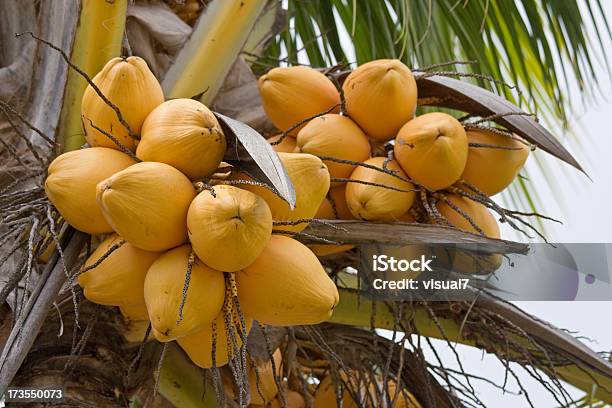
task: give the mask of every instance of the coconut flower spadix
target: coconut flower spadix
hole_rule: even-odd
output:
[[[121,246],[114,250],[94,268],[78,276],[78,284],[83,288],[85,297],[92,302],[105,305],[115,305],[119,306],[130,305],[144,305],[143,287],[146,274],[152,263],[159,257],[160,253],[146,251],[135,247],[125,241]],[[118,235],[113,234],[103,241],[85,262],[84,268],[88,268],[97,262],[115,246],[120,244],[123,240]]]
[[[130,57],[126,59],[117,57],[110,60],[92,80],[100,90],[120,111],[124,119],[135,134],[139,134],[144,120],[150,112],[164,101],[163,93],[159,83],[142,58],[136,57]],[[128,130],[119,120],[116,113],[96,92],[89,84],[83,95],[81,109],[87,142],[92,146],[103,146],[118,149],[117,145],[105,135],[91,126],[90,121],[96,126],[111,134],[132,151],[135,147],[137,141],[130,136]]]
[[[312,120],[298,132],[295,152],[308,153],[317,156],[325,156],[354,161],[366,161],[370,156],[370,144],[366,135],[350,118],[336,114],[327,114]],[[338,163],[324,160],[330,174],[331,178],[348,178],[356,165]]]
[[[289,204],[271,191],[264,187],[248,185],[239,186],[260,196],[267,202],[272,214],[272,218],[276,221],[292,221],[309,218],[313,218],[325,197],[330,185],[330,176],[325,164],[318,158],[310,154],[290,153],[278,153],[282,163],[285,167],[294,187],[296,195],[296,207],[292,211]],[[307,222],[296,225],[288,225],[278,226],[279,229],[298,232],[306,228]],[[244,175],[238,177],[244,179]]]
[[[119,235],[136,247],[151,251],[163,251],[177,246],[187,241],[187,228],[186,223],[188,207],[195,196],[195,190],[189,179],[176,169],[164,163],[140,162],[122,171],[99,183],[97,187],[97,200],[107,221]]]
[[[467,133],[468,143],[505,147],[509,149],[503,149],[492,147],[469,147],[466,165],[461,178],[489,196],[495,195],[505,189],[516,177],[522,168],[529,155],[530,148],[515,135],[514,138],[483,130],[469,130]]]
[[[458,180],[463,172],[467,161],[468,143],[464,128],[458,120],[445,113],[434,112],[422,115],[407,123],[403,126],[396,137],[394,150],[395,158],[407,175],[417,183],[433,191],[443,189],[450,186]]]
[[[226,365],[234,354],[233,347],[228,348],[228,339],[227,335],[228,331],[222,311],[215,319],[215,332],[212,324],[207,325],[204,329],[189,335],[177,339],[179,346],[185,351],[192,361],[195,364],[202,368],[220,367]],[[240,333],[241,327],[241,323],[236,313],[232,314],[232,329],[239,349],[243,343]],[[251,328],[253,320],[245,315],[244,320],[247,336]],[[215,360],[213,365],[212,353],[213,339],[215,339]]]
[[[180,337],[195,333],[207,327],[217,316],[221,310],[225,295],[225,282],[223,273],[207,266],[196,257],[191,270],[188,287],[182,313],[182,320],[179,316],[179,311],[183,295],[183,290],[188,267],[191,249],[190,245],[184,245],[165,252],[150,267],[144,282],[144,295],[148,313],[155,336],[160,341],[170,341]]]
[[[141,138],[135,154],[144,161],[154,161],[169,164],[181,171],[192,180],[204,178],[211,175],[218,167],[224,155],[226,148],[226,140],[221,128],[215,116],[203,103],[190,99],[174,99],[163,103],[153,110],[146,119],[142,127]]]
[[[234,272],[247,266],[255,260],[267,244],[271,236],[272,228],[272,217],[269,207],[263,199],[254,193],[231,186],[223,185],[213,186],[214,196],[211,191],[204,190],[194,199],[189,208],[187,219],[189,238],[196,254],[204,263],[213,268],[227,272]]]
[[[346,189],[346,202],[350,211],[356,218],[371,221],[394,221],[408,211],[414,202],[415,194],[413,184],[404,179],[408,178],[394,159],[387,162],[387,169],[394,172],[404,180],[400,179],[389,174],[365,167],[357,167],[351,175],[350,180],[369,182],[387,186],[398,190],[348,181]],[[364,162],[370,165],[383,169],[385,158],[381,157],[376,157]]]
[[[112,232],[112,228],[104,217],[96,201],[96,185],[116,173],[134,164],[133,160],[122,152],[107,148],[95,147],[67,152],[57,157],[50,165],[48,169],[48,176],[45,182],[45,191],[49,199],[68,223],[78,230],[92,234]]]
[[[360,66],[348,75],[343,85],[346,107],[349,115],[365,132],[371,138],[378,141],[387,141],[394,138],[401,127],[414,117],[417,104],[417,85],[411,70],[398,60],[382,59],[369,62]]]
[[[260,78],[258,82],[260,93],[265,111],[272,122],[278,129],[285,131],[305,119],[328,110],[341,103],[339,93],[333,83],[322,73],[312,68],[303,66],[294,66],[292,67],[278,67],[271,70]],[[289,132],[294,136],[299,132],[301,126]]]
[[[238,296],[243,312],[261,323],[282,326],[316,324],[328,319],[339,300],[338,292],[334,282],[330,279],[317,258],[305,245],[291,238],[281,235],[273,235],[263,252],[251,265],[236,273]]]

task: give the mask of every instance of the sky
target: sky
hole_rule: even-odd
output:
[[[572,107],[572,133],[556,134],[567,149],[583,165],[589,177],[542,151],[534,152],[548,164],[549,173],[546,179],[539,172],[533,157],[526,163],[531,182],[537,189],[537,193],[541,201],[540,211],[563,221],[562,225],[546,224],[546,233],[551,242],[595,242],[612,243],[612,218],[609,214],[612,207],[612,82],[606,70],[601,64],[596,67],[602,93],[609,99],[599,99],[596,104],[585,106],[578,100]],[[571,330],[577,334],[593,340],[586,344],[597,351],[612,351],[612,328],[609,317],[612,313],[612,302],[549,302],[515,302],[518,306],[529,313],[558,327]],[[465,370],[499,383],[503,383],[505,372],[503,365],[494,358],[475,348],[458,345],[457,349],[461,357]],[[529,406],[524,397],[510,394],[502,394],[500,390],[484,383],[475,383],[479,398],[489,407],[503,408],[507,407],[518,408]],[[542,408],[553,408],[559,405],[545,389],[519,368],[515,367],[535,407]],[[435,342],[438,352],[445,364],[452,368],[458,368],[453,354],[444,342]],[[608,20],[612,22],[612,0],[603,0],[602,4]],[[502,238],[520,240],[519,236],[513,231],[503,227]],[[347,32],[341,32],[341,43],[350,44],[350,38]],[[583,397],[583,393],[570,387],[570,394],[576,398]],[[612,42],[606,44],[606,54],[612,55]],[[509,389],[517,391],[516,383],[510,378]],[[425,349],[430,361],[435,361],[433,354]],[[570,84],[574,91],[574,95],[578,95],[577,84]],[[381,330],[382,334],[390,337],[391,332]],[[344,47],[350,60],[350,47]],[[593,27],[588,26],[588,30],[592,35]],[[608,319],[604,324],[602,316]]]

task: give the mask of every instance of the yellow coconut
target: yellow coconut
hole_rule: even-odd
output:
[[[502,146],[513,150],[485,147],[469,147],[466,165],[461,178],[470,183],[489,196],[495,195],[505,189],[517,176],[528,158],[530,149],[518,136],[510,137],[483,130],[468,130],[467,134],[468,142],[484,145]]]
[[[254,404],[263,405],[272,401],[278,394],[278,388],[275,379],[275,372],[273,369],[271,358],[267,358],[263,361],[251,361],[257,367],[257,373],[249,364],[248,378],[251,401]],[[281,373],[282,355],[280,349],[276,349],[272,356],[276,370],[276,376],[280,377]]]
[[[463,172],[467,159],[468,143],[466,133],[460,122],[448,114],[437,112],[422,115],[404,125],[399,132],[396,139],[394,150],[396,159],[405,172],[417,183],[431,190],[438,190],[448,187],[457,181]]]
[[[143,303],[135,305],[124,305],[119,307],[120,313],[129,321],[147,321],[147,324],[149,318],[145,303],[144,302],[144,295],[143,298]]]
[[[112,58],[92,80],[100,90],[120,111],[124,119],[135,134],[139,134],[144,120],[150,112],[164,101],[163,93],[159,83],[142,58],[136,57],[126,58]],[[102,146],[117,149],[117,145],[101,132],[95,129],[91,124],[111,134],[124,145],[132,150],[136,147],[136,140],[129,136],[128,130],[119,120],[115,111],[108,105],[103,100],[89,84],[83,95],[81,109],[87,142],[92,146]]]
[[[150,324],[148,318],[145,320],[132,320],[121,311],[121,312],[128,320],[127,324],[127,328],[121,332],[122,336],[130,343],[142,343],[144,339]],[[152,332],[150,330],[146,341],[150,341],[155,339]]]
[[[163,103],[153,110],[146,119],[142,127],[141,138],[135,154],[144,161],[152,161],[166,163],[176,168],[193,180],[208,177],[217,169],[224,155],[226,148],[226,139],[219,123],[213,113],[203,104],[198,101],[190,99],[174,99]]]
[[[324,219],[354,219],[354,218],[347,206],[345,196],[346,184],[341,186],[330,188],[329,192],[316,213],[315,218]],[[330,255],[346,251],[352,249],[354,245],[317,244],[316,244],[311,244],[307,246],[318,256],[323,256]]]
[[[445,197],[451,202],[451,206],[443,201],[439,201],[436,205],[439,212],[452,226],[472,233],[479,234],[478,230],[462,215],[452,207],[457,207],[465,214],[469,216],[472,220],[487,237],[500,239],[500,228],[495,218],[484,205],[462,196],[450,194]],[[437,264],[465,274],[489,273],[499,268],[502,262],[501,254],[483,255],[467,251],[459,250],[451,246],[437,246],[433,248],[437,260]]]
[[[278,153],[281,161],[285,167],[295,189],[296,197],[296,206],[292,211],[288,203],[266,188],[257,186],[241,185],[241,188],[254,192],[265,200],[271,210],[273,219],[277,221],[291,221],[314,217],[330,186],[330,176],[325,164],[318,158],[312,155],[296,153]],[[307,222],[292,226],[280,226],[279,229],[298,232],[306,228]]]
[[[359,219],[373,221],[393,221],[408,211],[413,204],[415,195],[414,191],[415,187],[412,183],[382,172],[365,167],[357,167],[350,176],[351,180],[362,181],[369,183],[374,183],[397,189],[397,190],[354,182],[349,182],[346,188],[346,201],[349,209],[354,216]],[[396,175],[405,179],[408,178],[394,159],[387,163],[386,169],[396,172]],[[383,169],[385,158],[381,157],[375,157],[365,162],[368,164]]]
[[[202,368],[209,368],[213,367],[212,351],[213,339],[215,342],[215,357],[214,366],[219,367],[226,365],[234,354],[233,347],[228,348],[227,327],[225,321],[223,311],[215,319],[215,329],[212,323],[208,325],[203,329],[192,334],[177,339],[178,344],[188,355],[193,362],[195,364]],[[235,313],[233,316],[232,329],[237,342],[237,347],[241,347],[243,343],[240,333],[241,322]],[[247,336],[251,328],[253,320],[245,315],[244,320]]]
[[[336,395],[336,387],[330,374],[321,381],[316,390],[314,397],[314,408],[332,408],[338,406]],[[359,408],[359,405],[354,400],[346,386],[343,386],[342,403],[342,408]],[[344,372],[340,373],[344,382],[350,381]]]
[[[410,209],[409,211],[403,214],[396,219],[396,221],[399,221],[409,223],[413,223],[417,222],[416,218],[415,217],[411,212]]]
[[[96,234],[112,232],[112,228],[104,217],[96,201],[96,184],[135,163],[130,157],[123,153],[112,149],[102,148],[87,148],[64,153],[53,160],[48,169],[48,175],[45,181],[45,191],[49,199],[68,223],[75,228],[86,233]]]
[[[353,161],[366,161],[370,156],[370,144],[366,135],[350,118],[336,114],[328,114],[311,120],[298,134],[295,152],[307,153],[317,156],[326,156]],[[324,160],[332,178],[348,178],[356,166],[351,164],[343,164],[332,161]]]
[[[304,397],[300,393],[290,390],[286,390],[285,396],[286,408],[304,408],[306,405]],[[271,408],[279,408],[283,407],[280,399],[278,396],[272,400],[271,404]]]
[[[397,384],[392,380],[388,382],[388,394],[389,399],[394,401],[392,408],[422,408],[418,401],[411,392],[404,388],[402,389],[395,395],[397,387]]]
[[[344,371],[340,373],[343,383],[342,408],[357,408],[361,406],[354,400],[346,385],[351,387],[354,393],[358,387],[359,389],[360,397],[364,406],[369,408],[373,406],[372,401],[378,401],[381,397],[381,391],[382,385],[370,384],[367,394],[365,384],[359,384],[355,375],[349,378]],[[327,375],[320,383],[315,393],[314,408],[329,408],[338,407],[336,396],[336,387],[331,376]],[[401,389],[391,408],[421,408],[421,406],[413,395],[407,389]],[[396,384],[392,379],[388,383],[387,397],[392,401],[395,396]]]
[[[272,217],[269,207],[263,199],[254,193],[231,186],[221,185],[213,187],[214,197],[211,191],[205,190],[198,195],[192,202],[188,210],[187,221],[189,238],[197,255],[204,263],[213,268],[227,272],[234,272],[251,264],[259,255],[267,244],[271,236],[272,228]]]
[[[150,267],[144,282],[144,293],[145,301],[152,326],[156,333],[156,338],[161,341],[168,341],[197,332],[207,327],[218,315],[222,307],[225,295],[225,283],[223,273],[207,266],[196,257],[191,270],[188,287],[182,311],[182,320],[179,316],[179,311],[183,296],[183,292],[188,266],[191,249],[190,245],[183,245],[167,252],[160,256]]]
[[[398,60],[383,59],[369,62],[359,67],[348,76],[343,84],[343,88],[348,114],[371,138],[380,141],[386,141],[394,138],[401,127],[414,117],[417,104],[417,88],[415,79],[410,69]]]
[[[116,232],[134,246],[151,251],[160,251],[170,249],[187,241],[187,230],[186,221],[188,208],[195,195],[195,190],[189,179],[176,169],[166,164],[151,162],[141,162],[113,175],[97,185],[97,200],[106,219]]]
[[[317,114],[325,112],[340,103],[339,93],[333,83],[322,73],[312,68],[303,66],[295,66],[291,67],[279,67],[271,70],[259,79],[259,89],[265,111],[275,126],[279,129],[285,131],[299,122]],[[296,136],[301,126],[289,133]]]
[[[272,144],[273,149],[277,152],[286,152],[291,153],[295,150],[297,142],[295,137],[290,136],[286,136],[279,144]],[[277,135],[267,139],[270,144],[276,142],[280,139],[281,135]]]
[[[438,201],[436,206],[440,214],[454,227],[473,233],[480,233],[465,217],[452,207],[453,206],[458,208],[471,218],[474,223],[482,230],[487,237],[494,238],[500,238],[500,230],[497,222],[489,210],[482,204],[462,196],[454,194],[445,195],[448,201],[452,204],[450,205],[443,200]]]
[[[85,297],[92,302],[105,305],[135,305],[144,304],[143,288],[145,277],[150,266],[159,257],[160,253],[147,251],[137,248],[126,242],[118,235],[114,234],[103,241],[87,260],[83,268],[88,268],[95,264],[99,263],[96,267],[81,274],[78,278],[79,285],[83,288]],[[104,258],[108,251],[120,244],[124,243]]]
[[[269,243],[255,262],[236,274],[239,300],[244,312],[261,323],[281,326],[315,324],[327,320],[330,316],[339,299],[338,291],[334,283],[328,276],[317,258],[305,245],[287,236],[273,235]]]

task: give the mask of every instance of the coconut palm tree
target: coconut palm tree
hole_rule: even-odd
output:
[[[333,68],[339,82],[345,69],[376,58],[399,58],[412,68],[440,71],[492,90],[523,109],[566,123],[569,110],[568,82],[578,82],[583,92],[596,93],[595,54],[612,36],[599,1],[472,1],[342,0],[148,1],[56,0],[28,1],[6,0],[0,3],[0,108],[3,114],[0,183],[0,261],[3,351],[0,360],[0,394],[7,386],[62,385],[66,391],[64,406],[213,406],[224,403],[232,407],[231,386],[220,382],[233,374],[229,368],[202,370],[193,365],[178,348],[149,342],[147,325],[125,321],[116,310],[89,304],[65,278],[79,269],[94,240],[59,223],[41,187],[49,160],[60,152],[79,148],[84,142],[79,104],[87,82],[111,57],[133,53],[144,58],[161,81],[167,98],[194,97],[265,134],[274,129],[263,112],[256,88],[256,75],[276,65],[308,64],[318,68]],[[344,383],[353,399],[366,387],[392,380],[406,385],[423,406],[479,405],[472,383],[477,376],[424,359],[421,343],[433,338],[470,345],[496,355],[520,385],[520,378],[507,363],[517,362],[563,405],[570,402],[563,383],[573,384],[595,398],[612,404],[612,366],[566,333],[545,324],[509,304],[484,296],[474,303],[458,302],[374,302],[361,297],[353,276],[345,268],[356,264],[354,253],[322,260],[339,285],[342,299],[330,323],[292,328],[256,327],[249,336],[249,352],[256,361],[268,359],[276,345],[284,344],[283,372],[293,389],[309,386],[306,376],[353,371],[360,381]],[[540,147],[579,168],[579,164],[545,132],[534,140]],[[349,235],[355,244],[385,236],[357,225]],[[507,252],[523,252],[521,243],[483,241]],[[382,387],[367,397],[377,406],[393,396]],[[315,226],[309,232],[324,239],[331,233]],[[391,329],[394,340],[379,336],[375,329]],[[595,26],[596,37],[587,37],[586,24]],[[404,230],[418,239],[422,230]]]

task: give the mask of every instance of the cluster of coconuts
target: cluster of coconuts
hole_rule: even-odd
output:
[[[176,341],[200,367],[222,366],[228,362],[255,320],[261,323],[283,326],[313,324],[327,320],[339,299],[337,288],[311,250],[288,235],[272,234],[273,221],[313,217],[329,189],[329,173],[321,160],[314,156],[291,153],[282,158],[296,186],[298,207],[294,210],[264,187],[226,182],[240,180],[236,168],[228,174],[219,173],[226,148],[226,137],[215,115],[202,103],[189,99],[165,100],[160,85],[143,60],[137,57],[111,59],[93,79],[83,95],[81,110],[88,147],[60,155],[49,165],[45,188],[47,195],[66,222],[78,230],[101,237],[101,243],[89,257],[77,278],[86,298],[95,303],[119,307],[123,316],[132,321],[149,321],[155,338],[162,342]],[[288,226],[289,230],[306,226]]]
[[[376,60],[359,66],[347,76],[342,86],[343,102],[334,83],[318,70],[303,66],[273,68],[259,79],[259,88],[265,110],[276,127],[289,137],[274,136],[270,141],[277,151],[305,153],[323,158],[331,177],[330,191],[316,214],[319,219],[353,219],[388,222],[401,221],[414,223],[419,204],[415,192],[444,193],[446,200],[437,200],[436,211],[454,227],[495,238],[500,236],[497,221],[483,204],[448,190],[464,188],[464,181],[489,197],[500,192],[513,181],[525,163],[530,151],[528,145],[517,136],[509,137],[500,132],[476,129],[467,131],[459,121],[449,114],[437,112],[415,116],[418,97],[417,85],[411,70],[398,60]],[[310,247],[320,256],[345,250],[351,246],[314,245]],[[394,152],[391,157],[376,152],[385,150]],[[344,112],[340,112],[341,102],[346,106]],[[371,167],[388,170],[382,173]]]

